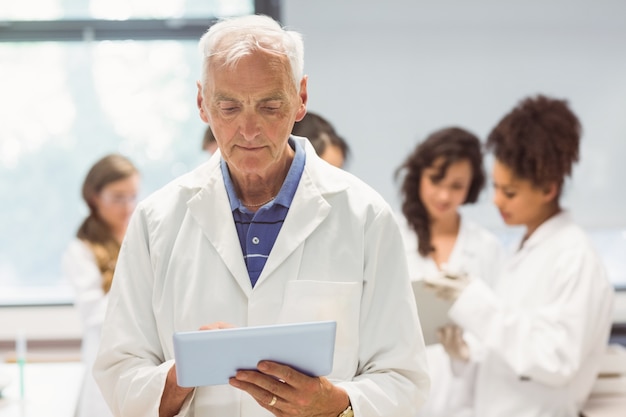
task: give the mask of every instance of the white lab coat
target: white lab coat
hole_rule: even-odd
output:
[[[468,366],[451,368],[451,360],[440,343],[426,346],[428,364],[431,380],[431,388],[429,397],[419,412],[417,416],[430,417],[449,417],[472,416],[474,376],[475,368]],[[493,233],[473,222],[461,217],[459,232],[454,246],[447,263],[447,269],[459,273],[465,273],[472,279],[483,279],[488,285],[492,285],[500,270],[504,257],[504,252],[499,240]],[[403,217],[402,228],[409,268],[409,274],[412,281],[422,280],[426,277],[435,277],[439,272],[439,267],[430,256],[419,255],[416,234]],[[472,346],[475,350],[479,348],[475,340],[469,340]],[[417,305],[420,316],[427,315],[429,311],[422,311]],[[479,352],[473,351],[474,356],[479,356]],[[466,335],[468,339],[472,336]]]
[[[83,329],[81,352],[82,361],[85,366],[85,371],[83,383],[77,406],[76,417],[112,417],[112,413],[104,400],[92,374],[92,368],[99,346],[101,329],[105,314],[107,301],[107,297],[102,288],[102,276],[96,262],[94,254],[87,244],[76,238],[68,246],[63,256],[62,264],[64,277],[73,287],[75,294],[74,305],[80,317]]]
[[[576,417],[590,391],[596,377],[599,361],[605,350],[611,324],[613,291],[602,263],[583,230],[574,224],[567,213],[563,212],[549,219],[540,226],[506,264],[504,271],[492,290],[480,281],[471,283],[460,296],[450,311],[450,315],[459,325],[477,335],[486,350],[486,355],[480,364],[476,384],[475,415],[479,417]]]
[[[504,252],[501,244],[497,237],[485,228],[461,216],[459,232],[454,246],[447,263],[448,270],[461,273],[466,273],[473,278],[481,279],[491,285],[498,275],[504,259]],[[403,227],[401,228],[407,255],[410,279],[414,281],[421,280],[428,276],[436,276],[439,271],[438,266],[430,256],[419,255],[416,235],[404,218],[400,222]]]
[[[416,308],[411,292],[399,229],[388,205],[370,188],[348,173],[332,167],[318,158],[308,141],[296,137],[306,149],[307,162],[290,210],[257,284],[252,288],[243,258],[219,165],[219,151],[205,164],[155,193],[139,205],[131,220],[118,262],[105,323],[100,353],[94,369],[99,384],[117,416],[156,416],[167,373],[173,362],[172,334],[176,331],[197,330],[201,325],[221,321],[243,326],[332,319],[337,321],[337,336],[333,370],[329,379],[346,389],[357,416],[410,416],[427,395],[428,384],[422,335],[414,330],[418,326]],[[197,388],[180,413],[187,416],[270,416],[249,395],[227,385]]]

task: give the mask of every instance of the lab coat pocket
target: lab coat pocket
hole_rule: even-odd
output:
[[[358,282],[299,281],[292,281],[287,284],[283,304],[279,316],[279,322],[286,323],[333,320],[337,322],[333,371],[329,377],[345,379],[354,375],[358,364],[358,357],[360,304],[362,289],[362,284]]]

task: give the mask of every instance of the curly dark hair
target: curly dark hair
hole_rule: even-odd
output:
[[[401,189],[402,197],[402,211],[409,225],[416,232],[418,243],[418,251],[423,257],[434,251],[431,241],[431,234],[430,230],[431,222],[430,217],[420,197],[420,183],[423,170],[432,166],[438,158],[443,158],[439,173],[434,180],[439,181],[444,178],[450,165],[461,160],[468,160],[472,168],[472,178],[466,199],[463,204],[476,202],[485,183],[485,174],[483,166],[483,157],[480,140],[472,133],[459,127],[449,127],[431,133],[424,141],[420,143],[396,171],[395,176],[397,180],[404,173]]]
[[[487,137],[486,148],[494,154],[497,160],[511,169],[516,177],[529,181],[537,188],[553,182],[557,183],[560,194],[565,178],[571,175],[573,164],[579,160],[579,147],[582,128],[575,114],[570,110],[566,101],[551,98],[541,95],[522,99],[516,107],[503,117]]]

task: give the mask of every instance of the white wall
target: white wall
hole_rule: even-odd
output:
[[[469,129],[484,138],[499,119],[524,96],[540,93],[567,99],[581,120],[584,130],[580,163],[566,189],[563,202],[580,222],[590,230],[609,229],[610,235],[600,234],[597,239],[615,283],[626,279],[626,230],[626,204],[626,43],[626,2],[622,0],[518,0],[503,2],[492,0],[411,1],[407,0],[283,0],[282,22],[287,26],[304,34],[305,43],[305,70],[309,77],[309,109],[326,116],[349,142],[353,153],[348,169],[374,187],[395,207],[399,207],[398,186],[393,180],[394,171],[416,144],[430,132],[446,125],[456,124]],[[493,230],[504,226],[490,201],[492,194],[489,190],[482,195],[480,203],[465,211]],[[626,293],[621,292],[616,303],[615,321],[626,322]]]
[[[350,144],[354,157],[347,168],[376,188],[394,206],[398,206],[397,184],[392,179],[394,170],[416,143],[431,131],[450,124],[461,125],[484,138],[495,123],[521,98],[530,94],[542,93],[568,99],[584,125],[582,159],[565,194],[564,203],[586,227],[626,227],[626,188],[622,180],[626,177],[626,165],[622,161],[626,155],[626,2],[619,0],[536,0],[500,2],[493,0],[453,1],[363,0],[284,0],[282,23],[305,35],[305,69],[309,77],[310,109],[328,117]],[[470,216],[479,216],[482,223],[495,229],[503,226],[491,204],[490,191],[483,194],[480,205],[468,211]]]

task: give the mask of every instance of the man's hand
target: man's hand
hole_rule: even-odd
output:
[[[187,397],[193,392],[194,388],[189,388],[181,387],[177,384],[176,369],[175,365],[169,369],[167,376],[166,381],[159,408],[159,417],[168,417],[177,415]],[[233,328],[234,326],[228,323],[222,322],[216,322],[201,326],[199,330],[209,330]]]
[[[229,323],[223,322],[219,321],[221,322],[215,322],[210,324],[204,325],[199,328],[199,330],[208,330],[227,329],[236,327]]]
[[[230,380],[231,385],[246,392],[254,398],[260,406],[268,410],[276,416],[329,417],[336,417],[349,406],[349,397],[344,390],[334,385],[324,377],[314,378],[301,373],[288,366],[268,361],[261,361],[258,366],[258,371],[238,371],[235,377]]]
[[[161,399],[159,410],[159,417],[168,417],[177,415],[186,398],[193,392],[194,388],[186,388],[178,386],[177,382],[175,364],[169,370],[167,375],[166,384]]]

